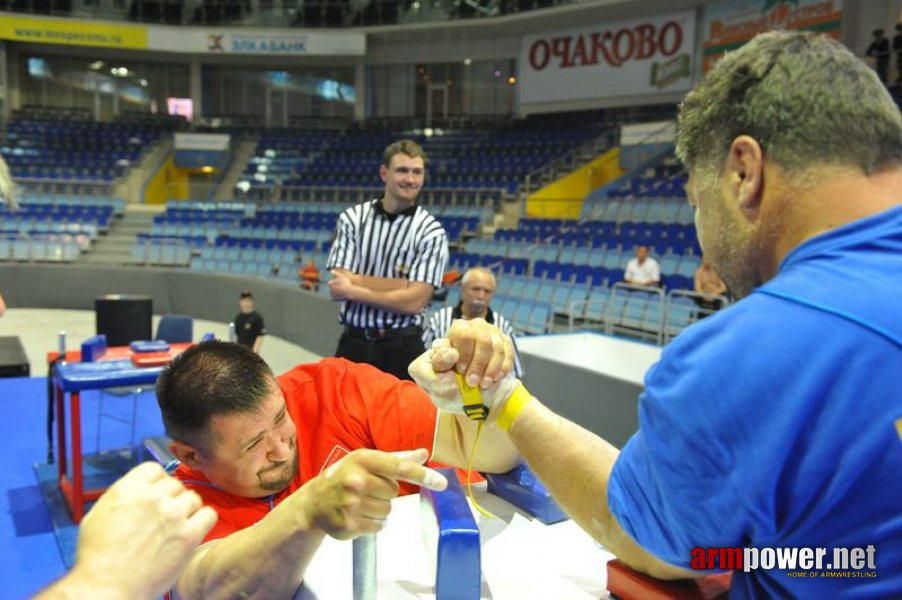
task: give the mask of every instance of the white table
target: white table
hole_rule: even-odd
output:
[[[474,486],[474,494],[481,505],[500,519],[490,519],[474,512],[480,532],[482,572],[482,598],[498,600],[585,600],[610,597],[606,591],[606,563],[614,556],[600,547],[571,520],[546,526],[501,499]],[[395,499],[386,527],[377,537],[378,600],[434,599],[434,576],[424,540],[421,500],[419,494]],[[352,598],[352,544],[327,538],[312,562],[304,585],[295,600],[343,600]]]

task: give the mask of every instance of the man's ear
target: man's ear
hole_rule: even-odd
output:
[[[747,135],[740,135],[732,141],[725,165],[726,180],[729,194],[736,202],[741,212],[751,220],[755,220],[762,201],[764,190],[764,153],[758,141]]]
[[[388,168],[383,164],[380,165],[379,173],[380,177],[383,182],[386,182],[386,180],[388,176]]]
[[[169,445],[170,452],[183,464],[194,469],[199,469],[200,461],[200,452],[196,447],[174,439]]]

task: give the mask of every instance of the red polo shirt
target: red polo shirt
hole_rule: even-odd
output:
[[[277,378],[286,401],[288,411],[296,427],[299,458],[298,472],[288,487],[281,492],[261,498],[248,498],[234,495],[217,488],[199,472],[184,465],[178,467],[174,475],[201,496],[205,504],[215,508],[220,516],[218,521],[204,541],[221,538],[254,524],[288,496],[318,474],[324,468],[353,450],[364,448],[392,451],[426,448],[432,454],[436,428],[437,410],[423,391],[410,381],[401,381],[369,365],[352,363],[344,359],[328,358],[317,363],[298,366]],[[402,494],[417,491],[418,487],[402,484]]]

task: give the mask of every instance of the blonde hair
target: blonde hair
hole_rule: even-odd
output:
[[[8,166],[0,155],[0,203],[6,203],[13,209],[17,208],[15,197],[15,185],[12,178],[10,170]]]

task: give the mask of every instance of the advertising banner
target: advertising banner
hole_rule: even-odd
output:
[[[726,52],[740,47],[759,33],[778,29],[809,30],[825,33],[839,40],[842,18],[842,0],[723,0],[706,6],[704,10],[702,70],[707,71]]]
[[[692,77],[692,57],[695,45],[695,12],[688,11],[669,15],[592,25],[575,29],[536,34],[523,38],[518,66],[520,103],[529,103],[657,94],[689,90]]]
[[[365,35],[357,32],[329,31],[329,33],[291,29],[277,29],[225,28],[219,29],[184,27],[163,27],[153,26],[149,28],[148,49],[171,52],[210,54],[320,56],[359,56],[365,53]]]
[[[177,150],[210,150],[219,151],[228,150],[230,143],[230,134],[185,133],[174,133],[174,148]]]
[[[38,17],[23,17],[4,13],[0,19],[0,39],[23,42],[129,49],[147,49],[147,30],[144,26],[119,23]]]

